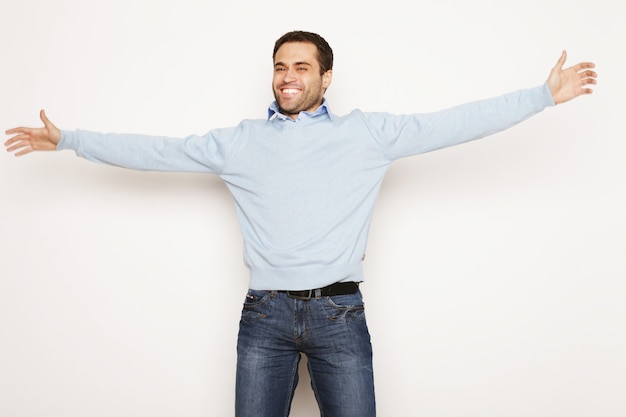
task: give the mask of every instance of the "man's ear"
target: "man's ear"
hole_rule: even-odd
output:
[[[332,70],[327,70],[322,76],[323,80],[322,81],[322,85],[324,89],[327,89],[330,85],[332,81]]]

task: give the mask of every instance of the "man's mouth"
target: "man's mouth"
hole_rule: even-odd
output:
[[[294,96],[300,93],[301,91],[300,89],[294,88],[284,88],[280,90],[283,96]]]

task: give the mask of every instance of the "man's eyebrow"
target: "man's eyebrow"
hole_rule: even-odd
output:
[[[292,64],[295,66],[302,66],[300,65],[312,66],[309,62],[303,61],[299,61]],[[282,62],[277,62],[273,65],[276,67],[281,66],[287,67],[288,65]]]

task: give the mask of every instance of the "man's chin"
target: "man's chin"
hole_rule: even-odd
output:
[[[280,105],[280,103],[278,103],[280,112],[281,113],[285,115],[290,116],[296,115],[300,113],[300,109],[296,107],[285,107]]]

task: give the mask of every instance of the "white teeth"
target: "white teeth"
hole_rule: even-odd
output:
[[[298,93],[299,90],[297,89],[282,89],[283,93],[290,94],[294,94]]]

